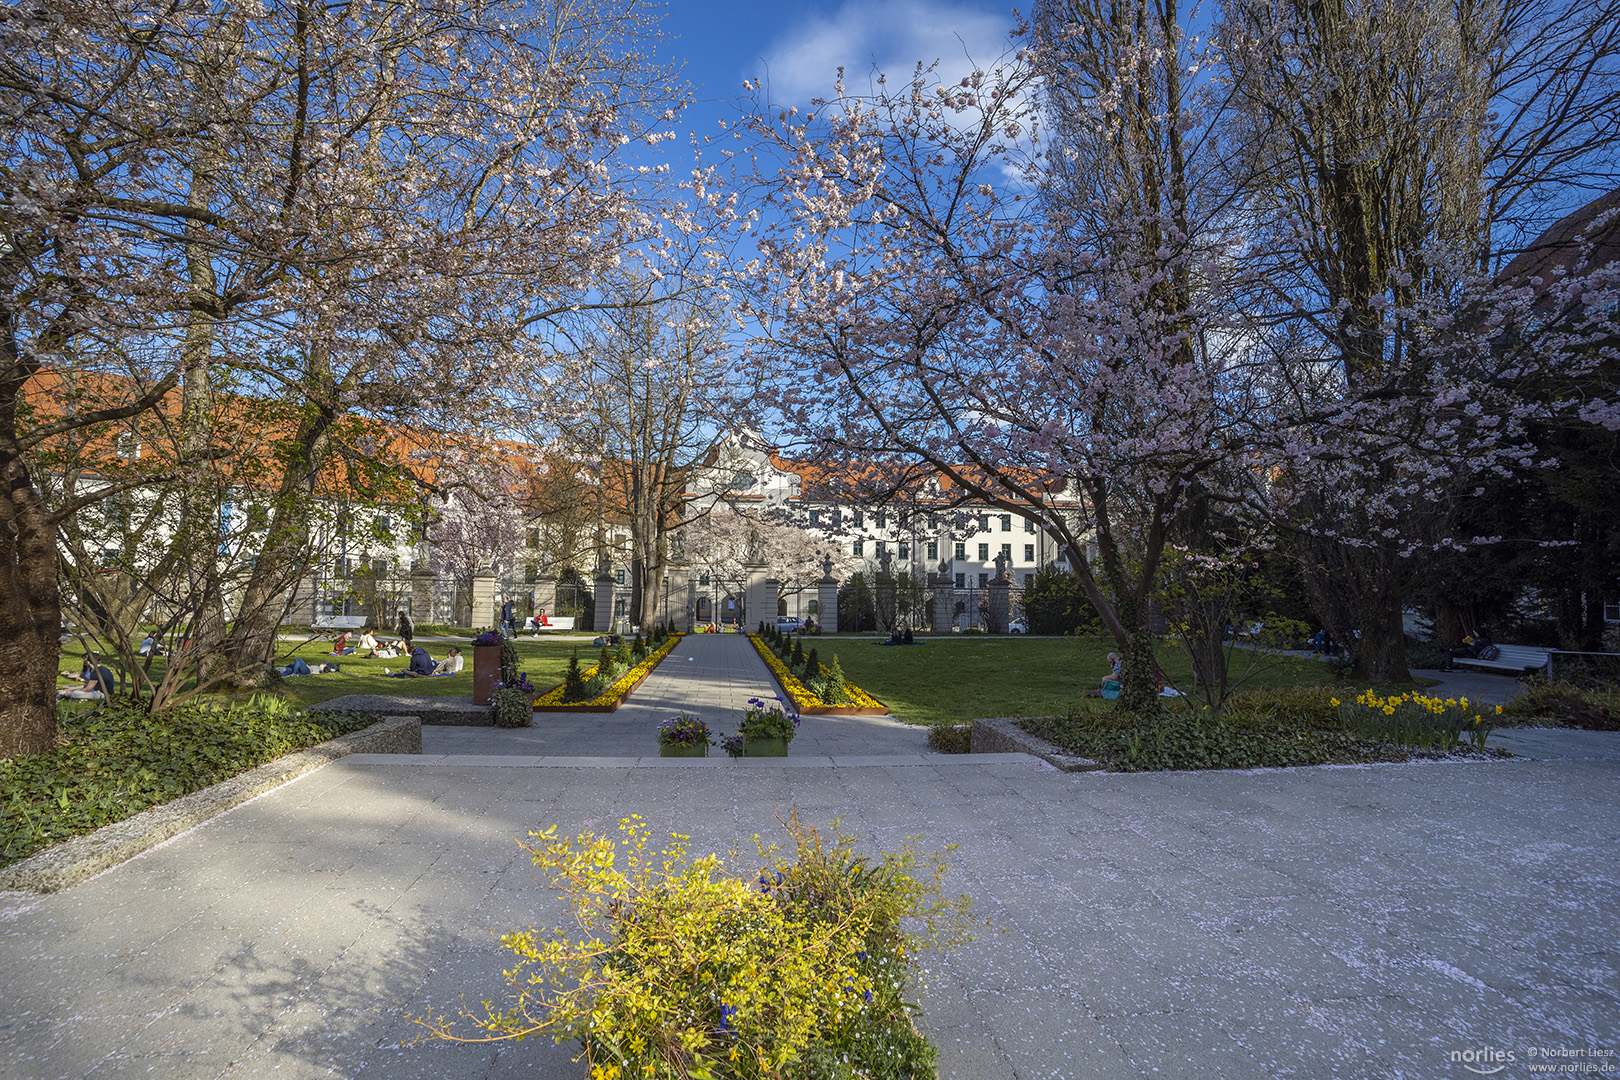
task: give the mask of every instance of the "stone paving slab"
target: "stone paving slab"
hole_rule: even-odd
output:
[[[576,1078],[568,1049],[543,1044],[410,1046],[410,1016],[495,994],[505,958],[492,934],[513,927],[571,925],[560,899],[537,885],[514,840],[536,827],[610,832],[626,813],[692,836],[694,851],[747,850],[795,805],[808,821],[839,817],[864,846],[891,848],[920,833],[931,848],[955,843],[949,887],[974,895],[991,931],[953,955],[924,957],[923,1024],[940,1045],[941,1076],[966,1080],[1036,1077],[1467,1077],[1449,1052],[1489,1046],[1620,1049],[1620,817],[1620,765],[1611,757],[1169,774],[1064,774],[1029,758],[898,766],[646,767],[607,757],[571,767],[494,754],[481,760],[344,758],[64,893],[0,898],[0,1075],[20,1079],[91,1076]]]
[[[650,756],[657,754],[656,731],[661,722],[683,711],[704,719],[716,734],[734,734],[751,697],[771,701],[778,696],[766,666],[745,636],[734,634],[687,634],[621,708],[611,713],[536,713],[532,726],[516,729],[444,727],[425,727],[423,750],[428,754],[615,757]],[[810,716],[802,717],[798,733],[789,747],[789,758],[879,754],[919,755],[927,752],[927,729],[883,717]],[[380,698],[364,707],[391,711]]]

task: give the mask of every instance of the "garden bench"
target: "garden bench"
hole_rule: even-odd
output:
[[[538,632],[542,630],[573,630],[575,625],[575,617],[569,616],[546,616],[546,622],[537,626],[531,617],[523,626],[522,630]]]
[[[1450,661],[1453,666],[1466,666],[1489,670],[1518,674],[1547,667],[1550,654],[1557,650],[1539,647],[1497,644],[1498,654],[1496,658],[1489,660],[1461,657],[1455,657]]]
[[[334,615],[316,621],[311,624],[313,629],[355,630],[364,628],[370,620],[370,616],[360,615]]]

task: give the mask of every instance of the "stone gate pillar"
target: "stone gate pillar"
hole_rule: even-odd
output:
[[[955,623],[955,594],[954,579],[946,570],[930,574],[928,579],[933,605],[932,631],[936,634],[947,635],[951,633]]]
[[[819,610],[817,621],[825,633],[833,633],[838,631],[838,594],[839,582],[829,573],[817,582],[817,599]]]
[[[743,628],[747,632],[756,629],[759,622],[775,623],[775,593],[771,593],[767,603],[766,588],[768,572],[765,566],[758,564],[744,564],[745,582],[742,599],[743,609],[741,613]]]
[[[552,576],[542,576],[536,578],[532,586],[532,599],[535,612],[544,611],[548,617],[556,615],[556,601],[557,579]]]
[[[427,567],[419,565],[411,571],[410,582],[410,612],[413,623],[431,623],[436,621],[433,600],[434,575]],[[379,619],[379,627],[393,627],[397,622],[397,612],[388,612]]]
[[[987,628],[990,633],[1006,633],[1010,616],[1010,599],[1011,583],[1006,571],[998,566],[998,573],[988,584],[988,597]]]
[[[595,581],[593,631],[599,634],[609,633],[612,625],[615,584],[615,579],[605,572],[598,575]]]
[[[474,627],[497,627],[499,623],[500,603],[497,591],[497,578],[492,569],[487,567],[473,575],[471,600],[472,604],[471,620]]]

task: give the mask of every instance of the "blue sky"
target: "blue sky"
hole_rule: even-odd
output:
[[[791,0],[669,0],[664,21],[666,58],[685,63],[685,77],[694,87],[697,103],[680,130],[710,133],[715,119],[732,116],[745,78],[767,76],[774,104],[801,104],[815,96],[830,94],[839,64],[848,66],[852,87],[861,86],[874,61],[892,76],[908,72],[916,61],[941,61],[944,71],[968,69],[967,56],[986,66],[1004,51],[1006,33],[1014,23],[1008,4],[965,0],[846,0],[840,3]]]

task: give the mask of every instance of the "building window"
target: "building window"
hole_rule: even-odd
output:
[[[960,589],[965,588],[965,579],[966,575],[962,572],[955,573],[955,588]]]
[[[1034,574],[1031,572],[1025,572],[1023,576],[1023,584],[1026,589],[1029,588],[1033,580]]]
[[[615,571],[614,574],[615,581],[617,585],[621,585],[625,584],[625,570],[621,568]]]
[[[909,558],[909,544],[903,541],[898,544],[899,552],[898,551],[899,557],[903,560]]]
[[[965,543],[957,542],[954,546],[954,558],[959,559],[966,559],[965,548]]]
[[[864,555],[864,541],[858,539],[853,542],[853,554],[856,556],[860,556]]]
[[[988,585],[989,577],[988,573],[981,572],[978,576],[978,584],[980,588],[986,588]]]
[[[1027,562],[1033,562],[1035,557],[1034,554],[1034,545],[1030,544],[1026,544],[1024,547],[1024,560]]]
[[[811,509],[809,512],[809,523],[812,525],[818,525],[820,522],[820,513],[819,509]]]
[[[885,554],[886,548],[886,542],[882,539],[878,539],[876,542],[876,548],[875,548],[877,556],[881,558]]]
[[[1030,533],[1032,534],[1036,532],[1036,526],[1034,520],[1026,518],[1024,523],[1026,533]]]
[[[829,525],[833,527],[838,527],[840,520],[840,514],[838,508],[832,508],[828,510],[828,517]]]
[[[853,510],[853,525],[856,527],[862,527],[864,523],[864,512],[860,509]]]
[[[1011,514],[1004,514],[1000,516],[1000,527],[1003,532],[1011,531]]]
[[[977,516],[979,529],[981,531],[990,531],[989,513],[982,513]]]
[[[614,600],[614,617],[617,619],[625,617],[627,610],[627,598],[619,597]]]
[[[875,512],[875,524],[878,529],[883,529],[886,525],[886,513],[882,511]]]
[[[701,572],[699,579],[699,587],[708,587],[710,584],[710,576],[708,572]]]
[[[938,559],[938,543],[931,541],[927,543],[927,552],[926,557],[931,561]]]
[[[1012,561],[1012,549],[1011,544],[1004,543],[1000,545],[1000,554],[1006,563],[1010,564]]]
[[[533,584],[537,578],[537,567],[532,563],[525,566],[525,577],[524,579],[526,584]]]
[[[990,557],[989,554],[989,545],[985,543],[978,544],[978,559],[981,561],[988,561]]]
[[[539,532],[539,528],[530,528],[526,534],[526,547],[530,549],[537,549],[540,545]]]
[[[933,512],[929,512],[927,515],[927,525],[930,530],[936,530],[938,527],[938,521],[937,514]]]

